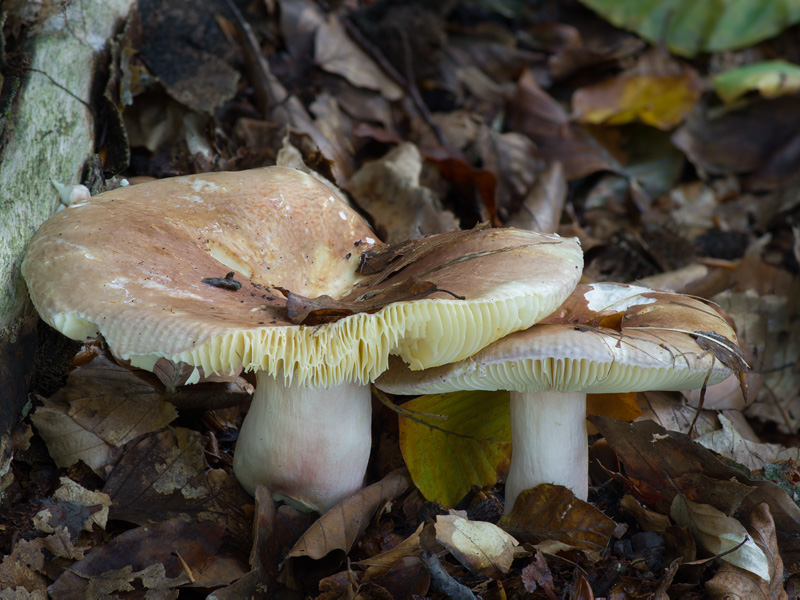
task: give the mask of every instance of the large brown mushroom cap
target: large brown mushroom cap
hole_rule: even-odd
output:
[[[44,320],[74,340],[102,334],[117,356],[149,369],[159,357],[200,367],[205,373],[227,372],[240,367],[315,385],[335,385],[344,381],[369,382],[386,368],[389,354],[395,353],[418,369],[465,358],[500,337],[527,327],[555,309],[571,291],[581,273],[582,257],[576,241],[517,230],[457,231],[458,243],[434,242],[438,247],[389,277],[360,274],[359,259],[366,250],[382,246],[362,218],[318,181],[298,171],[277,166],[249,171],[186,176],[112,190],[54,215],[33,238],[22,268],[33,301]],[[285,290],[310,299],[323,295],[342,300],[357,290],[362,297],[394,287],[414,276],[442,290],[413,301],[395,302],[316,326],[298,325],[288,320]],[[241,286],[237,291],[206,284],[204,278],[224,278],[229,271]]]
[[[731,375],[731,369],[709,349],[717,346],[723,356],[736,351],[736,334],[714,308],[699,300],[684,295],[654,291],[647,288],[617,284],[579,285],[560,309],[527,330],[514,333],[494,343],[464,361],[418,372],[412,372],[397,363],[376,382],[380,388],[393,393],[406,394],[434,393],[466,389],[498,389],[525,392],[543,391],[600,393],[654,390],[689,390],[716,383]]]

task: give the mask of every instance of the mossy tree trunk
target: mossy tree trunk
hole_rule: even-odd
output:
[[[34,360],[37,318],[29,300],[20,273],[20,267],[27,243],[41,223],[55,211],[60,201],[51,180],[71,184],[78,183],[87,159],[94,151],[95,133],[103,125],[96,122],[91,102],[99,84],[96,73],[105,73],[110,55],[110,44],[136,0],[73,0],[64,10],[32,26],[19,54],[28,59],[31,68],[22,74],[18,91],[8,112],[0,155],[0,498],[9,481],[9,466],[12,453],[9,433],[18,421],[27,396]]]

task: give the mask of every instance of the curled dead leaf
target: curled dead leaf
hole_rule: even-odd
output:
[[[616,523],[590,504],[576,498],[570,490],[562,486],[547,484],[541,484],[533,488],[522,492],[518,497],[511,511],[501,518],[499,525],[519,539],[536,543],[548,540],[554,540],[575,548],[598,551],[604,550],[616,528]]]
[[[497,577],[498,573],[508,573],[514,558],[514,550],[520,543],[496,525],[483,521],[471,521],[457,515],[438,515],[436,519],[436,540],[451,552],[459,562],[475,574]]]
[[[337,550],[346,554],[368,525],[370,521],[384,505],[404,493],[412,485],[406,470],[392,472],[380,481],[364,489],[335,506],[323,515],[305,532],[286,556],[286,560],[305,556],[318,560]]]
[[[700,546],[712,554],[717,555],[724,561],[740,567],[756,575],[767,582],[770,581],[769,565],[765,554],[755,543],[740,522],[707,504],[699,504],[685,498],[682,494],[677,494],[673,500],[669,515],[677,524],[689,528]]]

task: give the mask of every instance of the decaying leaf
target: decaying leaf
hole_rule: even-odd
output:
[[[699,437],[694,440],[703,446],[737,462],[745,466],[752,471],[756,471],[768,465],[788,460],[794,460],[800,462],[800,449],[795,447],[787,448],[779,444],[767,444],[754,442],[744,438],[736,429],[731,421],[721,413],[718,417],[723,428]]]
[[[668,512],[675,490],[665,477],[669,477],[678,489],[695,500],[714,505],[720,502],[727,506],[716,506],[722,510],[741,505],[739,509],[748,512],[761,503],[767,503],[775,523],[782,557],[786,562],[800,560],[800,541],[793,532],[800,531],[800,509],[784,490],[770,481],[750,480],[738,469],[724,464],[709,451],[698,444],[687,442],[682,434],[668,432],[651,421],[628,424],[604,417],[592,416],[590,420],[601,432],[625,466],[625,472],[633,486],[630,493],[663,512]],[[691,491],[683,490],[688,483]]]
[[[208,587],[224,585],[244,575],[246,569],[238,559],[221,550],[225,529],[222,525],[210,522],[200,523],[189,523],[176,518],[155,525],[137,528],[119,535],[106,544],[93,550],[63,573],[48,590],[52,596],[69,600],[104,596],[114,591],[131,591],[134,580],[147,589],[171,589],[191,582]]]
[[[364,576],[365,580],[380,576],[385,573],[396,563],[403,558],[411,556],[418,556],[424,549],[420,535],[426,523],[421,523],[413,534],[402,541],[390,550],[352,564],[367,568]]]
[[[321,68],[344,77],[354,85],[378,91],[386,98],[392,100],[397,100],[403,95],[403,91],[395,82],[388,78],[380,68],[348,36],[338,17],[334,14],[330,14],[327,19],[320,23],[316,31],[314,57]]]
[[[599,510],[587,502],[577,499],[570,490],[562,486],[547,484],[541,484],[533,488],[522,492],[518,497],[511,511],[502,517],[498,524],[519,539],[536,543],[551,540],[579,549],[599,551],[605,549],[617,525]]]
[[[42,538],[34,540],[19,540],[15,545],[11,553],[0,562],[0,589],[17,589],[24,599],[24,593],[40,594],[40,598],[44,599],[47,587],[46,580],[43,574],[45,559]]]
[[[633,496],[627,494],[620,500],[620,509],[634,518],[642,531],[651,531],[659,533],[664,531],[672,524],[666,515],[647,509],[638,502]]]
[[[463,517],[451,514],[452,515],[438,515],[436,519],[436,540],[451,552],[459,562],[475,574],[491,576],[508,573],[514,558],[514,550],[520,543],[493,523],[482,521],[471,521]]]
[[[783,564],[778,549],[774,522],[765,503],[754,508],[750,515],[750,526],[748,530],[757,546],[763,550],[769,564],[770,580],[766,581],[747,570],[727,562],[721,565],[712,579],[707,582],[705,586],[709,597],[715,600],[733,597],[752,599],[775,600],[787,600],[787,595],[783,586]]]
[[[353,544],[363,532],[379,509],[406,491],[411,484],[408,474],[404,471],[397,471],[389,475],[382,480],[362,490],[334,507],[320,517],[302,536],[286,556],[287,560],[297,557],[307,556],[313,559],[320,559],[335,551],[349,552]]]
[[[437,292],[443,292],[433,282],[420,280],[415,278],[408,278],[378,290],[361,294],[354,298],[348,296],[341,300],[337,300],[327,295],[323,295],[313,298],[308,298],[286,290],[288,316],[292,323],[314,325],[334,321],[353,314],[365,312],[375,312],[391,303],[421,299]]]
[[[390,243],[458,229],[456,218],[451,212],[443,209],[435,192],[419,182],[423,166],[423,158],[416,146],[408,141],[401,144],[379,159],[364,164],[348,181],[348,189],[359,206],[370,215],[382,240]]]
[[[508,392],[484,392],[478,391],[422,396],[403,404],[402,409],[417,414],[416,419],[399,416],[400,447],[407,467],[416,486],[426,498],[448,507],[455,506],[470,490],[473,485],[484,487],[494,485],[500,474],[507,471],[511,453],[511,436],[508,407],[509,397]],[[444,420],[426,415],[442,416]]]
[[[516,131],[528,135],[537,145],[542,155],[546,156],[552,161],[562,162],[566,179],[571,180],[600,171],[620,171],[620,164],[611,151],[577,124],[573,124],[566,112],[557,102],[538,85],[532,73],[526,69],[519,80],[516,96],[510,110],[511,127]]]
[[[738,566],[769,582],[770,578],[769,564],[763,551],[755,543],[740,522],[709,505],[696,503],[686,499],[681,493],[674,497],[669,516],[679,525],[689,528],[700,546],[712,554],[718,555],[722,560]]]
[[[667,131],[683,121],[699,98],[702,90],[702,83],[694,72],[687,69],[680,75],[659,76],[655,75],[621,75],[591,86],[577,90],[573,96],[573,108],[582,122],[598,124],[620,125],[638,120]]]
[[[534,559],[530,564],[523,568],[521,576],[525,590],[530,593],[534,592],[538,586],[542,588],[549,600],[558,600],[553,588],[553,577],[542,551],[537,549]]]
[[[189,429],[177,428],[143,437],[130,447],[109,477],[103,491],[112,498],[111,517],[143,525],[156,522],[180,515],[192,515],[196,518],[212,518],[214,506],[208,504],[212,497],[212,491],[206,476],[203,450],[199,435]]]
[[[98,355],[88,364],[77,368],[69,375],[66,385],[34,412],[32,419],[57,465],[70,466],[80,459],[103,476],[103,467],[120,454],[122,445],[143,434],[161,429],[177,417],[176,408],[162,398],[165,394],[150,382],[115,364],[103,355]]]
[[[638,405],[636,393],[609,393],[607,394],[587,394],[587,414],[592,414],[608,416],[621,421],[631,421],[641,416],[642,412]]]
[[[435,252],[443,250],[447,248],[456,247],[470,237],[477,236],[489,229],[488,223],[482,223],[470,230],[461,230],[446,234],[427,237],[422,239],[406,240],[395,244],[378,246],[367,250],[361,256],[358,268],[358,272],[363,275],[376,275],[376,283],[385,280],[414,262],[419,261]]]
[[[54,492],[53,497],[59,500],[65,500],[82,506],[91,507],[93,510],[90,518],[84,522],[83,527],[84,531],[93,531],[93,525],[97,525],[101,529],[105,529],[108,517],[111,500],[108,495],[102,492],[92,491],[88,490],[79,484],[67,477],[60,477],[60,487]]]

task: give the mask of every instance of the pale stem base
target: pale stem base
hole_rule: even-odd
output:
[[[371,448],[371,396],[369,385],[350,383],[330,388],[312,388],[285,384],[263,372],[259,372],[256,390],[248,413],[241,428],[234,456],[234,472],[244,488],[252,495],[259,484],[267,487],[276,499],[286,501],[302,509],[323,512],[359,490],[363,485]]]
[[[586,397],[584,393],[548,392],[533,393],[511,392],[510,412],[513,450],[510,468],[505,486],[506,512],[510,512],[519,493],[541,483],[551,483],[568,487],[580,500],[586,500],[588,495],[588,441],[586,425]]]

